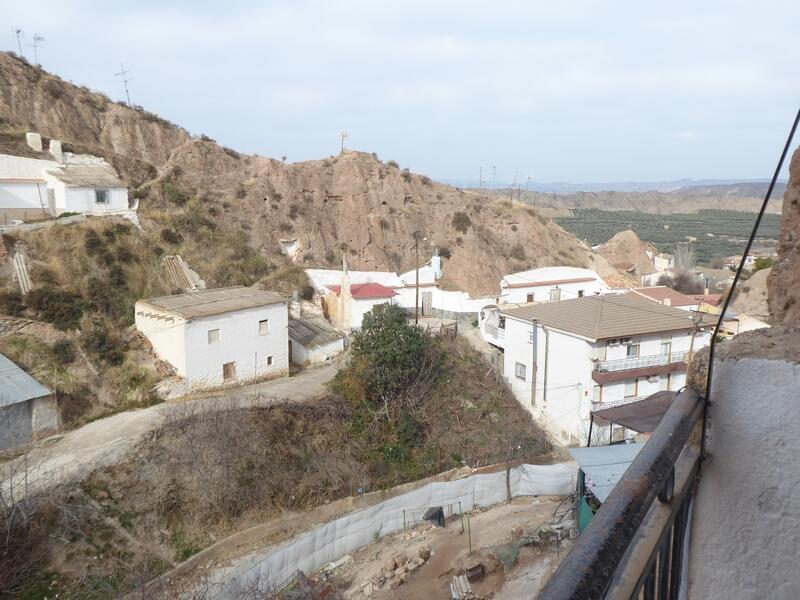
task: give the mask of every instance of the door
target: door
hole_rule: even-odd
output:
[[[432,292],[422,292],[421,297],[422,295],[422,316],[431,316],[432,302]]]
[[[289,362],[292,363],[293,361],[293,347],[292,340],[288,340],[288,354]]]
[[[534,302],[535,295],[533,294],[535,293],[528,293],[527,296],[527,303],[531,303]]]
[[[236,379],[236,362],[223,363],[223,380],[227,382],[228,381],[232,381]]]

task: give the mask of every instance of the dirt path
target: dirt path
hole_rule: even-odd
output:
[[[0,494],[8,495],[33,494],[55,485],[84,478],[95,469],[120,462],[128,456],[145,436],[159,427],[168,416],[234,408],[269,405],[273,403],[291,401],[299,402],[312,400],[322,395],[337,369],[332,364],[305,371],[295,376],[218,392],[206,397],[191,399],[179,403],[161,404],[139,410],[122,412],[93,422],[62,435],[43,440],[24,455],[0,465]]]

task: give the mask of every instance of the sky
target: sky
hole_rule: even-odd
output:
[[[23,28],[23,54],[32,61],[34,32],[46,38],[38,52],[42,67],[64,78],[122,100],[121,63],[131,71],[131,100],[197,134],[203,133],[238,151],[299,161],[337,154],[342,130],[347,132],[346,147],[371,152],[438,179],[477,180],[482,165],[485,178],[495,165],[498,181],[511,181],[514,175],[539,181],[599,182],[693,179],[757,179],[771,176],[800,101],[800,2],[790,0],[674,2],[541,0],[484,2],[339,0],[136,2],[0,0],[0,49],[18,51],[14,28]]]

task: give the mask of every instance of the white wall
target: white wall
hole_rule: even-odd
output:
[[[359,299],[353,298],[352,309],[351,328],[356,329],[360,329],[364,315],[377,305],[386,303],[395,304],[394,299],[391,300],[386,298],[364,299]]]
[[[585,296],[608,292],[610,288],[600,280],[590,281],[545,286],[532,284],[524,287],[506,288],[503,289],[500,297],[500,302],[505,303],[523,303],[527,302],[528,294],[534,294],[533,301],[538,302],[550,301],[550,290],[557,288],[561,289],[561,299],[565,300],[579,297],[580,291]]]
[[[5,209],[20,209],[34,211],[36,214],[41,215],[42,201],[47,208],[48,204],[47,188],[44,181],[38,182],[18,182],[0,181],[0,210]]]
[[[155,353],[161,358],[173,366],[179,376],[186,377],[186,343],[185,320],[155,310],[150,307],[137,302],[135,306],[135,321],[136,329],[149,339]],[[160,315],[164,318],[156,318],[154,314]]]
[[[800,513],[800,438],[797,434],[800,412],[797,391],[800,387],[800,366],[797,362],[797,346],[790,337],[775,347],[784,349],[784,356],[758,358],[760,332],[746,334],[751,347],[745,356],[722,357],[716,364],[709,412],[708,449],[710,460],[704,462],[697,496],[693,503],[689,557],[689,598],[754,598],[790,600],[800,597],[800,574],[798,570],[798,552],[800,548],[797,526]],[[736,338],[725,344],[737,344]]]
[[[76,212],[94,215],[111,214],[129,210],[128,203],[128,193],[126,188],[96,188],[109,190],[109,204],[97,204],[95,196],[95,188],[83,187],[69,187],[60,182],[54,182],[53,186],[55,193],[55,204],[57,213],[66,212]]]
[[[43,177],[43,172],[48,169],[54,169],[58,167],[58,163],[52,160],[45,160],[2,154],[0,154],[0,179],[39,179]]]
[[[326,362],[344,351],[344,339],[341,338],[318,345],[314,345],[307,347],[302,345],[295,341],[292,341],[292,363],[300,365],[321,364]]]

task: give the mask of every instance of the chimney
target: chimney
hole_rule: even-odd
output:
[[[299,293],[299,289],[294,289],[292,293],[291,300],[289,304],[289,317],[297,319],[302,317],[302,305],[300,301]]]
[[[671,298],[666,298],[663,300],[663,304],[667,306],[672,306]]]
[[[40,133],[30,132],[26,132],[26,142],[29,147],[33,150],[37,152],[42,152],[42,142]]]
[[[59,163],[64,163],[63,158],[62,145],[60,140],[56,140],[52,139],[54,140],[50,140],[49,147],[49,152],[54,159]]]
[[[434,276],[437,281],[442,275],[441,264],[441,259],[438,248],[434,248],[434,253],[431,260],[431,266],[434,272]]]

